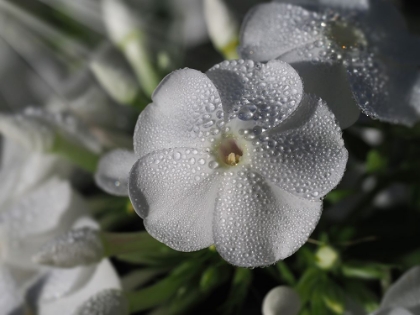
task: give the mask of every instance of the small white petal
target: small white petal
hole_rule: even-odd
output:
[[[217,164],[212,156],[202,150],[180,148],[171,150],[159,151],[148,155],[140,159],[134,166],[131,172],[129,184],[129,195],[132,203],[137,212],[144,220],[145,227],[150,234],[158,240],[175,249],[183,251],[192,251],[204,248],[213,244],[212,225],[214,207],[218,185],[217,178],[217,170],[212,169]]]
[[[281,259],[285,259],[299,249],[305,242],[314,229],[320,217],[322,206],[322,201],[312,201],[294,196],[267,182],[259,174],[241,168],[237,173],[225,177],[219,191],[219,196],[216,206],[216,211],[214,221],[214,237],[217,250],[224,259],[234,265],[242,267],[253,267],[270,265]]]
[[[40,251],[33,256],[33,260],[35,263],[58,267],[65,268],[69,268],[84,265],[92,264],[100,261],[104,256],[104,250],[102,242],[100,238],[99,232],[90,228],[82,228],[73,230],[52,240],[41,248]]]
[[[20,294],[12,275],[6,266],[0,263],[0,306],[1,314],[13,314],[17,313],[20,308],[21,308],[23,304],[23,300]]]
[[[103,156],[98,164],[98,168],[95,174],[95,181],[98,186],[108,193],[119,196],[128,196],[128,180],[130,171],[134,164],[138,158],[132,151],[118,149],[110,152]]]
[[[108,289],[100,292],[90,298],[79,307],[74,313],[74,315],[128,315],[129,311],[128,302],[124,295],[122,291],[113,289]]]
[[[411,312],[408,310],[404,308],[398,307],[394,308],[386,309],[384,310],[380,310],[379,312],[375,312],[374,314],[371,315],[417,315],[418,313]]]
[[[420,119],[420,77],[416,69],[406,70],[408,69],[395,67],[391,62],[373,62],[366,58],[366,61],[359,64],[354,64],[348,67],[348,76],[351,87],[354,92],[354,96],[363,112],[367,115],[384,121],[412,126]]]
[[[318,199],[326,194],[338,184],[342,177],[346,166],[348,154],[341,136],[341,130],[335,122],[335,118],[322,100],[312,96],[305,96],[303,102],[290,118],[271,131],[260,141],[254,143],[254,148],[251,157],[251,168],[284,190],[301,197],[311,199]]]
[[[360,116],[360,109],[354,98],[348,79],[346,69],[340,64],[334,64],[334,65],[323,63],[314,64],[313,62],[307,61],[294,63],[293,66],[299,74],[303,80],[305,93],[309,94],[313,94],[323,99],[331,110],[338,121],[342,130],[354,124]]]
[[[30,293],[32,300],[32,304],[37,306],[39,314],[46,315],[73,315],[76,309],[87,299],[92,296],[103,290],[110,289],[121,289],[120,281],[114,268],[108,260],[104,260],[96,266],[84,267],[73,269],[56,269],[54,277],[49,277],[40,280],[38,284],[31,289]],[[46,287],[49,287],[47,296],[45,291]]]
[[[207,74],[219,91],[227,121],[236,118],[243,122],[240,125],[244,126],[245,123],[253,127],[257,124],[266,128],[272,128],[280,123],[293,113],[300,103],[303,93],[302,81],[297,73],[291,66],[284,62],[276,60],[272,60],[265,64],[257,63],[250,60],[234,60],[232,61],[226,61],[216,65],[209,70]]]
[[[299,312],[301,306],[301,302],[299,296],[296,291],[286,286],[278,286],[269,291],[269,292],[265,297],[263,303],[262,311],[263,315],[297,315]]]
[[[418,266],[412,268],[401,276],[389,289],[385,294],[380,305],[380,309],[384,309],[394,307],[405,307],[403,308],[420,307],[420,267]]]
[[[340,0],[275,0],[276,2],[285,3],[289,3],[294,5],[298,5],[304,7],[308,9],[321,10],[327,9],[344,10],[361,10],[365,11],[365,10],[369,9],[370,5],[369,0],[344,0],[346,1]]]
[[[304,47],[317,41],[323,39],[323,30],[321,26],[321,18],[316,14],[297,6],[272,2],[274,3],[261,4],[256,6],[249,11],[242,25],[241,38],[241,45],[239,49],[241,57],[258,61],[266,61],[277,58],[282,55],[296,49]]]
[[[223,111],[219,93],[209,78],[204,74],[198,71],[189,69],[181,69],[173,72],[164,78],[155,91],[152,97],[153,103],[148,105],[140,115],[136,127],[134,137],[134,148],[137,155],[141,157],[154,151],[177,147],[193,147],[202,148],[211,146],[210,140],[219,130],[218,123],[223,118],[218,116]]]

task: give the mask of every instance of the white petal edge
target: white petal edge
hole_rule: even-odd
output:
[[[154,92],[152,97],[153,103],[148,105],[139,116],[134,135],[134,150],[139,158],[154,151],[178,147],[194,147],[201,148],[211,146],[210,140],[218,130],[217,123],[221,119],[216,116],[222,111],[222,106],[218,91],[209,78],[204,74],[196,70],[188,69],[183,69],[172,72],[164,78]]]
[[[120,196],[128,196],[128,179],[131,168],[138,159],[134,152],[126,150],[117,149],[106,154],[100,159],[97,170],[95,174],[95,181],[97,185],[105,191],[113,195]]]
[[[45,315],[72,315],[77,308],[90,297],[103,290],[110,289],[121,289],[121,286],[119,278],[115,270],[109,260],[104,260],[95,267],[93,275],[85,285],[69,295],[60,298],[60,299],[49,301],[38,301],[38,309],[40,314]],[[65,270],[61,271],[65,273]]]
[[[129,183],[129,195],[136,212],[143,218],[146,230],[156,239],[177,250],[184,251],[193,251],[213,245],[212,220],[218,185],[218,171],[211,168],[211,164],[214,160],[210,154],[204,151],[195,149],[178,148],[152,153],[142,158],[132,167]]]
[[[206,72],[207,75],[212,81],[218,90],[222,101],[224,112],[226,122],[232,121],[238,128],[253,128],[256,124],[265,128],[272,128],[278,125],[294,112],[301,101],[303,94],[303,88],[302,81],[297,72],[288,64],[282,61],[276,60],[271,60],[265,64],[249,60],[241,60],[225,61],[216,65]]]
[[[337,124],[333,115],[323,101],[314,96],[306,95],[302,103],[293,115],[283,123],[266,134],[262,134],[258,140],[253,142],[254,147],[250,155],[252,170],[259,173],[272,183],[285,190],[298,196],[309,199],[319,199],[333,189],[342,179],[347,163],[348,153],[344,145],[341,131]]]
[[[226,174],[219,191],[214,220],[214,236],[216,248],[220,255],[231,264],[241,267],[249,267],[266,266],[288,257],[298,250],[305,242],[316,226],[322,211],[322,202],[303,199],[295,196],[266,181],[263,177],[244,168],[232,174]]]
[[[380,307],[382,309],[394,307],[402,307],[407,308],[411,307],[420,306],[420,266],[412,268],[402,275],[389,289],[385,294],[382,300]]]

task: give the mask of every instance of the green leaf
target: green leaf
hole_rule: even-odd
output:
[[[284,261],[279,261],[276,265],[280,275],[280,278],[287,284],[291,286],[293,286],[296,284],[296,280],[295,277],[287,265]]]
[[[240,311],[248,293],[249,288],[252,282],[253,277],[251,269],[241,268],[236,268],[232,281],[230,291],[225,303],[222,307],[222,312],[225,314],[240,314]]]
[[[351,263],[344,263],[341,267],[342,274],[346,277],[351,278],[356,278],[369,280],[374,279],[384,279],[387,275],[389,267],[380,264],[372,263],[363,263],[353,262]]]
[[[333,204],[335,204],[347,197],[353,194],[354,192],[351,190],[336,189],[328,193],[324,199],[325,200]]]
[[[366,171],[369,173],[376,173],[384,171],[387,166],[388,162],[386,158],[379,153],[379,151],[375,150],[371,150],[368,154],[366,164]]]
[[[200,288],[202,292],[209,292],[219,285],[220,285],[227,280],[229,274],[229,270],[227,265],[223,264],[224,265],[215,266],[211,266],[206,269],[203,273],[200,280]]]

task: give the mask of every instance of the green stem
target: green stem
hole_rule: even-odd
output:
[[[56,154],[62,156],[87,171],[93,173],[96,171],[97,164],[99,160],[100,156],[97,154],[92,152],[86,148],[71,141],[66,139],[58,134],[52,146],[51,153]]]
[[[130,308],[130,312],[133,313],[149,309],[165,302],[175,295],[182,286],[185,285],[196,275],[200,268],[199,264],[193,261],[187,261],[176,268],[169,276],[155,284],[144,289],[137,291],[128,293],[127,296]]]
[[[124,53],[127,59],[131,65],[144,91],[148,97],[152,97],[151,96],[154,90],[160,82],[159,76],[157,72],[154,68],[152,64],[151,59],[146,48],[146,36],[140,30],[135,30],[126,36],[121,42],[119,46]]]

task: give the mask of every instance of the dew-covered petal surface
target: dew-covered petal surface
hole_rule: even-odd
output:
[[[80,284],[80,282],[69,282],[73,284],[78,284],[77,286],[73,286],[71,291],[68,291],[59,298],[54,298],[54,295],[49,298],[45,299],[45,295],[43,295],[43,287],[47,286],[51,286],[49,292],[53,293],[54,286],[57,286],[57,292],[63,292],[60,288],[63,282],[64,281],[56,281],[50,285],[50,279],[46,277],[46,282],[40,283],[31,289],[30,294],[30,299],[33,305],[37,305],[38,313],[44,315],[72,315],[77,308],[90,297],[103,290],[110,289],[121,289],[120,281],[116,272],[111,263],[107,260],[103,260],[100,264],[90,267],[81,267],[77,268],[91,273],[89,274],[85,274],[85,281]],[[57,269],[57,273],[68,273],[70,270]],[[80,279],[79,277],[72,279]]]
[[[287,3],[304,7],[308,9],[317,10],[333,9],[340,10],[364,10],[368,9],[370,5],[368,0],[344,0],[346,1],[340,0],[275,0],[275,2],[283,3]]]
[[[288,52],[315,42],[323,38],[321,23],[321,17],[316,13],[311,12],[297,6],[272,2],[274,3],[260,4],[255,7],[249,12],[242,25],[241,36],[241,44],[239,51],[242,58],[260,61],[267,61],[278,57]]]
[[[148,105],[140,115],[135,129],[134,140],[134,147],[136,154],[140,157],[157,150],[179,147],[207,147],[210,140],[219,130],[217,126],[222,108],[221,100],[215,86],[206,75],[198,71],[190,69],[183,69],[173,72],[165,77],[155,91],[152,97],[153,103]]]
[[[389,289],[385,294],[383,298],[381,303],[380,308],[383,309],[394,307],[402,307],[407,308],[416,307],[416,306],[420,307],[420,267],[417,266],[404,273]]]
[[[420,118],[420,79],[419,72],[413,67],[403,67],[388,60],[375,61],[367,58],[367,62],[353,64],[348,67],[348,77],[355,97],[362,111],[367,115],[373,118],[388,122],[411,126],[417,122]]]
[[[242,126],[250,125],[251,127],[257,124],[271,129],[292,114],[299,104],[303,93],[303,88],[301,80],[298,74],[291,66],[284,62],[276,60],[272,60],[265,64],[248,60],[234,60],[232,61],[225,61],[211,68],[207,74],[217,88],[221,97],[225,115],[225,120],[230,121],[236,118],[240,121]]]
[[[76,311],[74,315],[129,315],[129,309],[128,302],[121,290],[109,289],[108,290],[104,290],[91,297],[91,298],[83,303]]]
[[[84,228],[74,229],[69,232],[59,236],[53,239],[44,245],[42,247],[32,259],[35,263],[64,268],[70,268],[84,265],[88,265],[99,262],[104,256],[104,249],[98,230],[86,227]]]
[[[138,159],[136,155],[132,152],[127,150],[118,149],[108,153],[101,158],[95,176],[95,181],[97,185],[105,191],[113,195],[122,196],[128,196],[128,179],[131,168]]]
[[[129,183],[129,195],[136,212],[143,218],[146,229],[154,238],[177,250],[186,251],[198,250],[213,245],[212,220],[218,185],[218,178],[217,163],[211,155],[203,150],[178,148],[169,150],[164,150],[150,154],[140,159],[134,166],[131,172]]]
[[[253,141],[253,147],[251,154],[251,167],[253,171],[257,172],[279,187],[297,196],[312,199],[318,199],[326,194],[336,186],[342,178],[347,161],[348,154],[341,136],[341,130],[336,123],[335,118],[323,101],[314,96],[306,95],[296,113],[275,129],[266,134],[262,134],[258,139]]]
[[[220,187],[219,194],[217,201],[214,222],[214,237],[217,250],[224,259],[234,265],[244,267],[266,266],[274,263],[291,255],[303,245],[315,227],[320,217],[322,205],[321,201],[312,201],[297,197],[268,182],[262,176],[243,168],[234,173],[226,174]]]
[[[359,117],[360,113],[359,107],[355,100],[348,81],[346,69],[340,64],[336,64],[305,62],[300,62],[292,64],[303,80],[304,84],[305,93],[309,93],[318,96],[324,100],[335,116],[341,128],[344,129],[354,124]]]
[[[278,286],[269,291],[265,297],[263,303],[262,311],[263,315],[297,315],[299,312],[301,306],[301,302],[298,293],[294,290],[286,286]]]
[[[23,303],[23,300],[19,292],[16,282],[15,282],[11,273],[9,269],[4,265],[0,263],[0,306],[1,314],[15,314],[14,312],[20,309]]]

